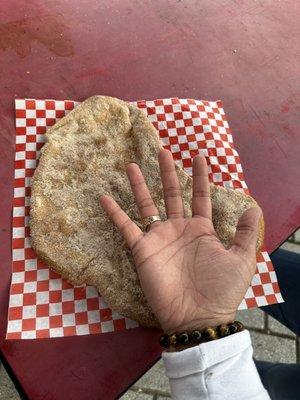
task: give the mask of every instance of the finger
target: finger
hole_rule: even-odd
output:
[[[233,241],[232,250],[239,252],[245,253],[250,256],[255,256],[256,252],[256,246],[258,234],[259,226],[259,221],[263,211],[258,207],[254,207],[245,211],[239,219],[236,230],[235,236]]]
[[[166,211],[168,218],[180,218],[184,217],[184,210],[181,193],[181,188],[178,179],[176,171],[175,166],[171,152],[165,150],[161,150],[159,154],[159,162],[165,202],[166,207]]]
[[[210,186],[208,176],[208,172],[206,160],[204,156],[198,155],[193,159],[193,191],[192,206],[193,216],[199,216],[211,219],[212,217],[212,209],[210,193]]]
[[[152,199],[149,191],[141,171],[138,165],[134,163],[130,163],[127,167],[126,171],[135,199],[137,205],[141,216],[143,218],[150,216],[159,215],[158,211]]]
[[[132,248],[136,242],[143,234],[139,228],[128,216],[120,207],[112,197],[108,196],[101,196],[100,201],[102,206],[108,215],[118,228],[122,234],[129,248]]]

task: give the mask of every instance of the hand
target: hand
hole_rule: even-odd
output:
[[[192,218],[185,218],[180,188],[172,156],[169,151],[163,150],[158,155],[168,220],[153,223],[147,233],[142,232],[113,199],[108,196],[101,196],[101,204],[122,233],[133,255],[137,272],[145,295],[163,330],[168,333],[197,329],[233,321],[238,307],[249,286],[255,270],[257,231],[261,212],[260,208],[251,208],[242,215],[238,223],[232,247],[226,250],[218,238],[212,223],[212,212],[206,159],[201,156],[196,156],[193,161],[193,181]],[[127,173],[141,217],[159,215],[138,165],[131,163],[127,168]]]

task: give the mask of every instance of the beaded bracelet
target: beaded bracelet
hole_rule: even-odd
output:
[[[169,347],[173,347],[184,346],[191,344],[198,344],[222,338],[230,335],[244,330],[244,326],[240,321],[235,321],[228,324],[222,324],[216,327],[208,327],[202,330],[195,330],[190,333],[186,332],[179,333],[165,334],[161,336],[159,342],[161,346],[165,348]]]

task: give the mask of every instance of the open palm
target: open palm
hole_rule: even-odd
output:
[[[142,288],[151,307],[165,332],[172,332],[197,329],[229,322],[233,320],[237,309],[250,283],[255,270],[255,260],[258,223],[261,213],[260,208],[252,208],[246,211],[239,220],[232,247],[227,251],[219,240],[212,224],[212,211],[206,162],[204,157],[198,156],[193,159],[193,181],[192,218],[185,218],[181,192],[171,152],[163,150],[158,155],[168,220],[154,222],[147,233],[143,233],[111,197],[102,195],[101,204],[121,231],[133,255]],[[153,216],[158,214],[139,167],[135,164],[129,164],[127,172],[141,217]]]

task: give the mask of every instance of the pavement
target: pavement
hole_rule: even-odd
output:
[[[237,319],[243,322],[249,330],[251,334],[254,351],[254,357],[258,360],[288,363],[300,363],[300,354],[299,337],[271,317],[267,315],[259,309],[238,311]],[[166,378],[162,361],[160,360],[130,388],[120,399],[123,400],[165,400],[170,399],[170,391],[168,379]],[[3,366],[0,365],[0,400],[21,400],[21,399],[12,382],[8,376]],[[281,247],[300,254],[300,229],[292,238],[294,242],[287,242]]]

